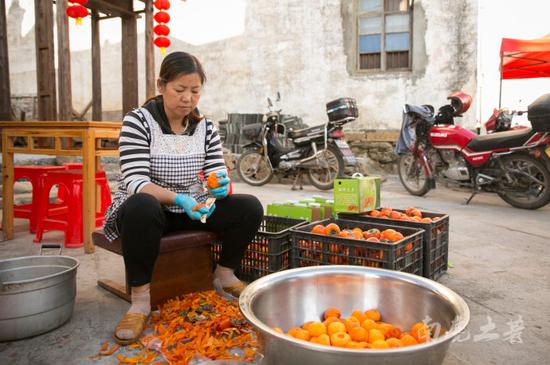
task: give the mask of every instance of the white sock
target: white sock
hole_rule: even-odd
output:
[[[234,275],[234,270],[230,268],[225,267],[218,264],[216,268],[214,273],[214,277],[219,280],[223,288],[224,287],[229,287],[236,284],[241,281]]]
[[[151,310],[150,301],[150,283],[137,287],[131,287],[131,306],[127,313],[140,313],[148,316]],[[121,339],[131,339],[135,338],[137,334],[135,334],[130,330],[121,330],[116,332],[116,336]]]

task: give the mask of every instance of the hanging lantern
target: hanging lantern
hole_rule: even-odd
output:
[[[170,32],[170,28],[167,25],[163,24],[158,24],[153,29],[155,34],[159,36],[168,36]]]
[[[159,36],[154,40],[154,44],[158,47],[160,48],[161,55],[164,56],[167,48],[169,47],[171,43],[170,39],[163,36]]]
[[[170,8],[170,4],[169,0],[157,0],[154,2],[154,6],[159,10],[167,10]]]
[[[170,20],[170,15],[166,12],[162,11],[158,11],[154,16],[154,20],[158,23],[168,23]]]
[[[83,18],[89,15],[87,8],[80,4],[76,5],[72,5],[66,8],[66,14],[70,17],[75,19],[75,22],[78,27],[82,24],[82,18]],[[78,0],[82,2],[86,1],[88,0]],[[72,1],[75,2],[77,1]]]

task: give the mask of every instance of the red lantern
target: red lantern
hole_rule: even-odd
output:
[[[154,20],[158,23],[168,23],[170,20],[170,16],[167,12],[161,11],[159,12],[157,12],[154,16]]]
[[[89,15],[88,11],[84,6],[79,4],[80,5],[72,5],[68,7],[67,8],[66,13],[69,17],[74,18],[77,20],[75,22],[77,26],[78,26],[82,24],[82,18],[83,18]]]
[[[159,10],[167,10],[170,8],[170,4],[169,0],[157,0],[154,2],[154,6]]]
[[[159,36],[168,36],[170,32],[170,28],[167,26],[163,24],[159,24],[154,27],[154,33]]]
[[[160,50],[160,51],[163,57],[166,51],[165,49],[169,47],[171,43],[170,39],[162,36],[158,36],[154,41],[154,44],[161,49]]]

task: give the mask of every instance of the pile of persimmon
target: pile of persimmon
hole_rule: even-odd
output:
[[[377,218],[398,220],[407,221],[426,223],[431,223],[439,220],[439,217],[435,217],[431,218],[422,216],[422,212],[416,208],[412,207],[408,207],[404,213],[390,208],[382,208],[379,210],[372,210],[367,213],[359,214],[362,216],[369,216]]]
[[[321,224],[316,225],[312,228],[311,233],[358,240],[363,240],[376,243],[380,242],[385,243],[391,243],[399,241],[405,238],[403,234],[393,229],[388,229],[381,231],[379,229],[375,228],[364,230],[358,227],[351,229],[342,229],[335,223],[331,223],[325,226]]]
[[[355,349],[385,349],[409,346],[432,341],[430,328],[423,322],[416,323],[407,331],[403,331],[399,328],[389,323],[383,322],[380,312],[375,309],[364,311],[356,310],[347,318],[342,318],[340,310],[336,308],[329,308],[323,313],[323,322],[307,322],[300,327],[294,327],[288,330],[286,334],[297,339],[327,346]],[[284,333],[282,329],[274,327],[277,332]]]

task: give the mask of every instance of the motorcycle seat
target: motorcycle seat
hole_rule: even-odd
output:
[[[293,130],[288,133],[288,137],[292,139],[296,139],[299,138],[304,137],[310,134],[317,134],[323,131],[325,126],[321,125],[320,126],[316,126],[303,129],[295,130]]]
[[[504,148],[519,147],[526,143],[534,133],[531,128],[524,128],[524,129],[499,132],[476,137],[469,142],[467,146],[472,152],[480,152]]]

